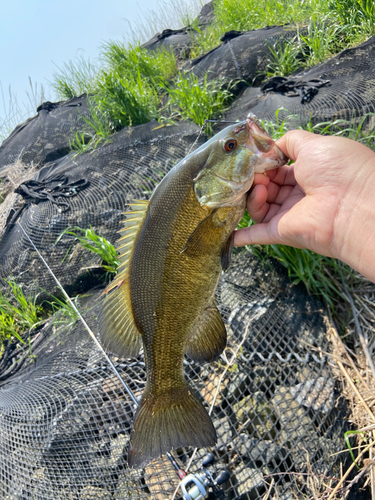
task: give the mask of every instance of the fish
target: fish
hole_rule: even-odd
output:
[[[234,230],[244,214],[247,194],[253,183],[254,173],[276,168],[285,164],[288,160],[269,135],[264,130],[254,115],[249,115],[246,119],[222,130],[172,168],[155,189],[149,201],[134,201],[127,212],[119,248],[121,265],[119,273],[105,291],[106,296],[101,310],[99,327],[102,342],[105,348],[120,357],[136,357],[143,345],[147,379],[146,386],[135,415],[128,453],[128,467],[143,467],[152,460],[174,449],[182,447],[209,447],[216,443],[216,431],[207,412],[192,390],[184,376],[183,363],[185,354],[198,363],[211,362],[221,354],[226,345],[226,329],[215,301],[215,292],[222,271],[228,268],[233,245]]]

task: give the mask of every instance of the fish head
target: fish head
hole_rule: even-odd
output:
[[[207,144],[209,151],[206,162],[194,180],[194,192],[201,206],[210,208],[225,207],[233,207],[241,204],[247,192],[251,188],[255,173],[262,173],[268,170],[277,168],[286,164],[288,159],[263,128],[254,114],[250,113],[244,121],[226,128],[212,138]]]

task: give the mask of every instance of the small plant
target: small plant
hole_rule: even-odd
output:
[[[71,304],[65,300],[61,299],[57,297],[53,296],[51,301],[44,301],[49,305],[52,310],[53,318],[54,325],[58,327],[63,326],[69,328],[75,324],[79,317],[78,313]],[[71,299],[75,305],[79,311],[78,301],[81,296],[77,296],[73,299]]]
[[[176,117],[180,117],[183,119],[190,119],[200,126],[204,124],[205,120],[220,116],[223,112],[232,97],[230,90],[225,89],[220,82],[214,80],[209,82],[206,74],[203,82],[199,80],[193,73],[184,77],[180,72],[173,86],[167,86],[169,97],[168,105],[170,110],[171,118]],[[209,134],[212,130],[209,125],[207,128]]]
[[[291,40],[281,42],[269,47],[271,54],[265,74],[268,78],[278,76],[287,76],[298,69],[302,65],[301,56],[301,47],[297,40],[297,36]]]
[[[242,1],[234,0],[218,0],[215,5],[215,14],[216,22],[221,24],[223,31],[236,30],[241,31],[258,29],[266,26],[279,25],[287,23],[297,23],[308,19],[314,12],[318,12],[323,16],[328,10],[328,5],[326,0],[309,0],[302,2],[298,0],[290,0],[286,2],[282,0],[246,0]]]
[[[140,72],[138,72],[136,79],[131,80],[118,73],[108,72],[102,72],[98,87],[93,99],[103,119],[108,121],[115,132],[126,126],[142,124],[158,117],[159,96],[157,90],[154,85],[143,79]]]
[[[79,241],[80,245],[99,256],[102,260],[101,267],[109,273],[115,274],[120,264],[117,252],[114,246],[107,240],[97,234],[90,225],[90,229],[84,229],[76,226],[67,229],[61,233],[59,237],[56,241],[56,245],[65,234],[72,236]]]
[[[373,0],[331,0],[329,4],[332,13],[336,13],[344,26],[351,26],[356,31],[366,32],[370,35],[375,33],[375,4]]]
[[[54,78],[51,85],[61,99],[69,99],[84,94],[89,94],[94,92],[97,69],[89,60],[85,60],[82,54],[77,57],[75,61],[70,60],[68,63],[64,63],[62,68],[56,66],[57,70],[54,74]]]
[[[12,299],[8,299],[0,294],[0,344],[7,338],[15,338],[23,343],[25,343],[21,336],[22,333],[33,328],[39,324],[42,316],[43,311],[42,307],[36,304],[38,295],[26,298],[21,287],[13,281],[6,281],[12,292]]]
[[[313,66],[326,60],[334,54],[340,51],[343,47],[343,35],[345,27],[337,23],[333,22],[328,17],[324,17],[313,15],[308,25],[306,34],[299,33],[299,37],[301,41],[307,48],[306,66]]]
[[[101,58],[107,67],[106,71],[116,73],[122,78],[126,78],[130,80],[137,80],[139,75],[153,85],[158,87],[160,81],[167,82],[173,77],[177,70],[176,57],[172,51],[162,50],[154,52],[150,52],[140,47],[139,44],[134,45],[130,44],[127,48],[123,43],[111,41],[102,45],[101,50]]]

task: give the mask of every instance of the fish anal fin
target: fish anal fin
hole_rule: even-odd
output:
[[[217,358],[225,348],[227,337],[226,329],[222,319],[220,313],[215,304],[213,304],[203,310],[196,320],[192,328],[192,331],[186,345],[186,353],[190,358],[199,363],[210,362]]]
[[[169,392],[157,397],[153,397],[146,388],[144,395],[141,401],[136,414],[130,440],[130,446],[128,458],[129,467],[143,467],[152,460],[174,449],[186,446],[195,447],[204,447],[213,446],[216,442],[216,432],[208,414],[202,405],[190,391],[188,385],[184,384],[182,388],[174,388]]]
[[[127,276],[124,271],[106,288],[105,293],[116,287],[119,287],[106,296],[102,308],[99,319],[100,336],[104,348],[121,357],[136,357],[142,345],[142,338],[135,325],[131,308],[130,295]]]
[[[221,252],[221,260],[222,270],[225,271],[227,270],[230,264],[231,260],[231,256],[234,244],[234,232],[233,232],[228,239],[226,243]]]

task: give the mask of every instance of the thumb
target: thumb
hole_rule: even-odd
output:
[[[293,130],[288,132],[278,140],[276,142],[277,145],[287,157],[294,161],[296,161],[300,153],[303,149],[307,147],[311,147],[311,143],[309,146],[308,144],[321,138],[322,137],[309,132],[302,130]]]

